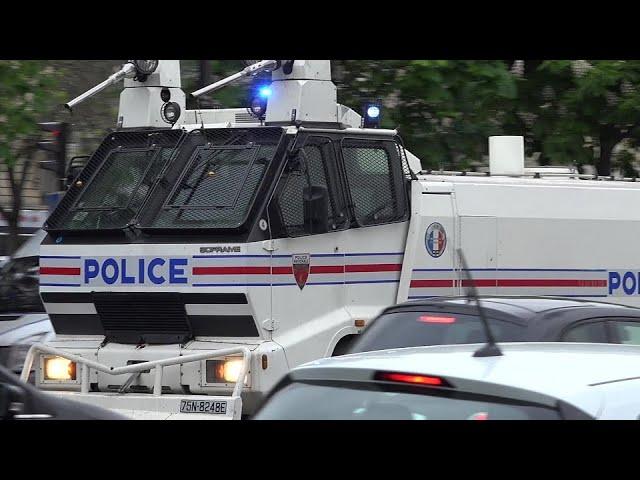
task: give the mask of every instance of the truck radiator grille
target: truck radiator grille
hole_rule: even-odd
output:
[[[94,304],[108,340],[120,343],[143,343],[156,344],[183,343],[192,338],[193,334],[186,312],[184,304],[181,300],[179,293],[169,293],[93,292],[93,298]]]

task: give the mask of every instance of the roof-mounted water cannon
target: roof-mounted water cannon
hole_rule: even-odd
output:
[[[244,77],[256,75],[259,73],[266,71],[271,71],[280,68],[281,62],[277,60],[262,60],[247,66],[241,71],[191,93],[192,97],[196,98],[202,95],[219,89]]]
[[[159,60],[129,60],[120,70],[112,75],[107,79],[64,105],[68,110],[72,111],[73,107],[100,92],[106,88],[116,83],[125,78],[130,78],[143,82],[157,69]]]
[[[361,123],[361,117],[352,110],[337,103],[337,90],[331,78],[330,60],[262,60],[260,61],[245,61],[246,67],[241,71],[198,90],[190,94],[196,98],[206,93],[213,92],[246,76],[256,76],[263,72],[271,72],[271,80],[270,84],[258,85],[247,106],[252,115],[266,121],[266,125],[288,125],[321,124],[329,126],[342,124],[346,127],[358,127]]]
[[[181,88],[180,68],[178,60],[129,60],[121,69],[99,84],[64,105],[70,112],[77,105],[112,85],[124,79],[124,89],[120,96],[118,120],[118,128],[163,127],[170,127],[178,123],[185,109],[185,95]]]

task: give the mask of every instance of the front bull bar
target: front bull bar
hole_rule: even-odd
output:
[[[241,395],[244,384],[244,379],[249,369],[251,351],[245,347],[235,347],[208,352],[150,361],[119,367],[109,367],[89,359],[40,343],[33,344],[27,354],[20,377],[22,381],[27,382],[36,356],[42,353],[62,357],[82,366],[81,373],[81,394],[89,394],[89,381],[91,369],[107,374],[116,375],[139,372],[153,368],[155,371],[153,396],[162,396],[162,385],[163,367],[216,358],[241,353],[243,357],[243,363],[233,390],[232,396],[238,398],[241,406]]]

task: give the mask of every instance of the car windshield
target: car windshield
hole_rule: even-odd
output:
[[[561,418],[556,410],[536,405],[475,395],[446,396],[429,394],[423,387],[419,393],[412,393],[405,391],[386,391],[376,384],[337,382],[329,384],[293,382],[274,394],[263,406],[254,418],[258,420],[557,420]]]
[[[393,348],[439,345],[477,343],[486,343],[486,337],[481,320],[478,315],[472,315],[441,312],[411,312],[403,311],[383,314],[374,321],[356,341],[348,353],[352,353]],[[522,341],[525,330],[524,326],[517,324],[490,318],[489,323],[495,339],[500,342]]]

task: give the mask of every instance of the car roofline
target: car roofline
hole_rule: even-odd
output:
[[[524,299],[541,300],[559,300],[573,302],[577,304],[590,303],[610,305],[631,308],[640,308],[599,300],[590,300],[585,298],[577,297],[550,296],[538,295],[490,295],[484,294],[477,297],[481,300],[485,300],[489,301],[494,300]],[[458,300],[470,297],[463,295],[450,295],[446,296],[433,297],[426,299],[413,299],[397,305],[417,304],[426,303],[424,304],[437,303],[441,301],[445,302],[449,300]]]
[[[478,295],[478,299],[487,302],[483,305],[485,309],[492,309],[492,304],[503,305],[507,305],[512,308],[520,309],[528,312],[534,316],[550,311],[566,308],[584,308],[597,306],[627,309],[640,310],[640,307],[631,306],[597,300],[590,300],[581,298],[552,296],[512,295]],[[458,305],[460,304],[447,303],[453,300],[461,300],[469,297],[462,295],[453,296],[435,297],[428,299],[411,300],[398,304],[387,307],[383,313],[397,309],[416,307],[425,307],[437,305]],[[550,308],[543,310],[533,310],[522,305],[511,304],[507,301],[514,299],[519,300],[524,300],[528,299],[535,300],[553,301],[555,300],[574,303],[571,305],[564,305]],[[498,308],[492,310],[504,312],[505,311]]]
[[[446,301],[455,299],[459,300],[466,297],[448,297],[443,301],[435,301],[431,302],[427,301],[407,302],[390,306],[384,309],[378,316],[392,313],[409,312],[414,312],[430,308],[446,306],[460,311],[460,313],[468,314],[473,312],[477,313],[478,308],[475,302],[461,303],[447,303]],[[485,298],[480,297],[481,300],[486,300],[482,305],[484,311],[492,318],[511,321],[524,326],[532,318],[537,314],[537,312],[518,305],[508,305],[513,309],[520,310],[522,315],[526,315],[527,319],[521,318],[518,312],[507,311],[501,308],[495,308],[495,304],[501,305],[497,302],[492,302]]]
[[[290,380],[294,382],[346,382],[358,384],[373,383],[388,385],[398,385],[398,383],[375,380],[374,375],[380,371],[396,373],[405,373],[424,376],[432,376],[441,378],[449,383],[452,387],[417,386],[413,384],[404,384],[407,386],[424,389],[424,394],[441,392],[445,392],[478,395],[517,402],[524,402],[557,409],[559,401],[567,403],[566,400],[533,390],[480,380],[446,375],[413,372],[409,369],[405,370],[392,369],[382,370],[366,367],[362,368],[354,367],[350,368],[325,366],[319,367],[306,367],[302,366],[290,371],[288,375]],[[581,409],[577,406],[572,404],[576,408]]]
[[[378,371],[382,368],[386,371],[438,376],[448,379],[454,379],[461,385],[470,385],[474,382],[479,382],[495,391],[499,388],[512,388],[549,397],[570,404],[583,411],[588,405],[577,406],[571,399],[578,399],[582,392],[588,392],[594,383],[607,384],[617,380],[621,381],[635,379],[635,375],[623,376],[613,374],[607,378],[585,379],[585,383],[574,384],[572,389],[565,391],[560,390],[554,391],[555,397],[550,397],[539,389],[540,384],[523,382],[516,387],[497,381],[486,381],[484,377],[470,376],[461,376],[459,372],[451,376],[437,364],[430,372],[415,362],[420,359],[419,354],[469,354],[468,361],[490,361],[475,358],[470,354],[482,344],[457,344],[455,345],[444,345],[398,348],[350,354],[339,357],[331,357],[317,360],[292,369],[290,373],[304,371],[304,375],[315,375],[310,371],[330,368],[344,370],[364,369],[370,371]],[[547,352],[558,352],[564,355],[591,355],[595,353],[610,353],[622,356],[631,354],[640,356],[640,345],[580,343],[536,342],[504,342],[498,344],[504,353],[503,357],[508,359],[511,354],[532,353],[545,356]],[[385,359],[394,360],[388,368]],[[491,392],[481,387],[477,392]],[[598,413],[594,410],[587,413],[594,416]],[[620,360],[628,364],[628,358]]]

